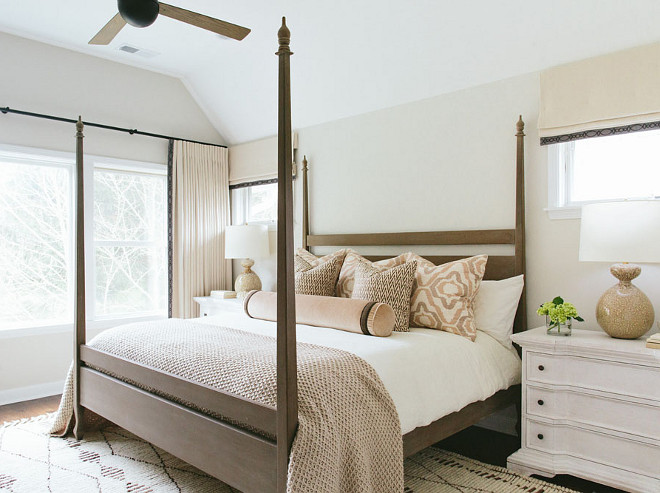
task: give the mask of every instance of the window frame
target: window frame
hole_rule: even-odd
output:
[[[104,330],[120,323],[125,323],[163,319],[167,318],[167,305],[161,314],[145,313],[123,316],[95,316],[95,273],[94,204],[94,171],[97,167],[101,169],[111,169],[123,172],[130,172],[137,169],[145,170],[149,173],[167,176],[167,165],[165,164],[107,157],[90,154],[84,154],[84,190],[85,212],[84,225],[85,245],[86,327],[91,330]],[[69,302],[73,305],[75,294],[75,197],[75,153],[0,143],[0,157],[6,157],[16,162],[46,166],[66,167],[69,171],[71,207],[69,217],[71,228],[70,242],[71,248],[71,270],[67,274],[70,280],[68,288]],[[0,328],[0,339],[16,337],[72,332],[74,327],[73,310],[71,323],[37,324],[27,326]],[[167,231],[164,238],[167,243]]]

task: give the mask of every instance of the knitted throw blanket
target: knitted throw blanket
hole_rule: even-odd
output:
[[[297,343],[299,425],[290,456],[288,479],[288,492],[403,492],[403,457],[400,424],[394,403],[374,369],[362,359],[349,352],[305,343]],[[91,347],[271,406],[276,408],[276,338],[234,329],[197,323],[189,320],[171,319],[166,321],[139,323],[121,326],[104,332],[87,344]],[[51,432],[56,433],[67,430],[73,415],[71,373]],[[173,396],[164,396],[185,405],[196,407]],[[207,410],[196,408],[216,417],[222,417]],[[137,382],[131,382],[149,391]]]

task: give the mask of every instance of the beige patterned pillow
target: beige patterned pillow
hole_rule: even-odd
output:
[[[474,319],[473,302],[484,274],[487,261],[487,255],[480,255],[436,266],[431,262],[416,255],[412,255],[417,261],[417,269],[411,302],[411,327],[426,327],[445,331],[463,336],[473,341],[476,337],[476,325]]]
[[[337,289],[336,296],[348,298],[352,297],[353,286],[354,288],[356,266],[361,262],[365,262],[371,265],[378,270],[382,271],[405,263],[413,254],[409,252],[390,259],[386,259],[371,263],[352,249],[347,249],[345,258],[339,276],[337,283]]]
[[[295,290],[296,294],[300,294],[322,296],[334,296],[337,280],[342,264],[342,258],[337,256],[326,262],[321,263],[316,266],[312,266],[305,260],[296,256],[294,259],[295,281]]]
[[[367,261],[361,261],[355,266],[354,285],[351,298],[372,301],[389,304],[393,309],[395,314],[394,331],[409,332],[410,297],[417,267],[417,262],[413,260],[386,270],[377,267]]]

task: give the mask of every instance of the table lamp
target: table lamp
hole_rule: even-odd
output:
[[[269,256],[269,248],[268,229],[266,225],[246,225],[240,225],[228,226],[225,233],[225,258],[230,258],[243,259],[241,263],[245,270],[237,278],[235,282],[235,288],[238,298],[243,298],[248,291],[255,290],[261,290],[262,284],[257,274],[250,269],[254,264],[253,258],[261,258]]]
[[[641,273],[641,267],[627,262],[652,263],[660,263],[660,201],[650,200],[629,201],[587,204],[582,207],[579,256],[579,261],[618,262],[610,267],[610,272],[620,281],[601,296],[596,307],[596,318],[602,329],[612,337],[626,339],[635,339],[643,335],[652,327],[655,316],[653,306],[647,296],[631,282],[635,278]]]

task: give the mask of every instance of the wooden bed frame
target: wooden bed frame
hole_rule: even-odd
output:
[[[286,491],[288,460],[297,425],[296,342],[295,321],[292,168],[290,93],[290,34],[284,20],[279,31],[278,200],[277,329],[277,409],[270,407],[94,349],[86,345],[84,263],[83,124],[80,118],[77,124],[76,194],[76,304],[74,360],[74,436],[79,439],[83,436],[82,418],[84,408],[92,411],[234,487],[247,492]],[[524,241],[523,122],[519,119],[517,137],[516,228],[509,230],[500,230],[310,236],[308,208],[304,206],[304,247],[326,245],[420,245],[510,244],[515,246],[514,256],[489,258],[486,277],[496,279],[525,273]],[[404,436],[404,454],[408,456],[474,423],[497,410],[520,401],[519,386],[497,393],[484,401],[474,403],[427,426],[416,429]],[[143,390],[122,380],[138,382],[163,394],[172,395],[263,432],[258,434]],[[516,331],[524,330],[524,293],[516,320]],[[435,262],[445,262],[458,257],[426,257]],[[307,167],[304,171],[304,197],[307,204]]]

